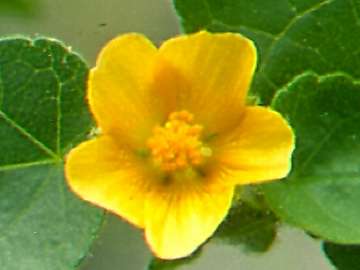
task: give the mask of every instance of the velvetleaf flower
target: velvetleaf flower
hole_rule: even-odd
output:
[[[166,260],[188,256],[211,236],[225,217],[231,205],[235,186],[262,182],[284,177],[289,173],[294,142],[292,130],[280,114],[266,107],[245,105],[247,93],[256,65],[256,50],[252,42],[238,33],[210,33],[202,31],[194,34],[179,36],[165,41],[158,49],[142,35],[133,33],[122,35],[110,41],[102,50],[95,66],[89,75],[87,96],[90,108],[101,131],[100,135],[77,146],[68,154],[65,171],[68,183],[71,189],[82,198],[114,213],[138,227],[144,229],[146,240],[155,255]]]

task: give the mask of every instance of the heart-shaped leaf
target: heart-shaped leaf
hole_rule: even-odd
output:
[[[0,39],[0,148],[2,153],[0,161],[0,264],[2,269],[11,270],[64,270],[73,269],[86,254],[96,234],[103,217],[102,212],[76,198],[68,189],[64,181],[63,162],[64,155],[71,146],[82,140],[89,130],[91,123],[84,100],[84,89],[88,69],[80,57],[55,40],[40,38],[33,40],[21,38]]]
[[[284,180],[264,185],[268,202],[278,215],[286,221],[306,229],[314,234],[336,242],[347,243],[360,243],[360,129],[360,83],[345,74],[333,74],[326,76],[319,76],[313,73],[307,73],[298,77],[275,97],[273,107],[284,115],[294,129],[297,143],[293,158],[293,167],[289,176]]]

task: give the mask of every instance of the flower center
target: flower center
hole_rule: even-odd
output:
[[[169,172],[199,165],[204,161],[204,158],[211,155],[211,149],[203,144],[200,138],[203,129],[201,125],[193,124],[193,115],[186,111],[172,112],[164,126],[156,126],[153,130],[152,136],[147,140],[147,145],[150,149],[154,162],[160,166],[162,170]]]

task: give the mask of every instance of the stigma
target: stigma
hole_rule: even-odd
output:
[[[150,150],[154,163],[160,167],[163,171],[170,172],[198,166],[202,164],[207,157],[211,156],[211,149],[204,144],[201,139],[203,128],[201,125],[195,124],[193,122],[194,118],[192,114],[186,111],[179,111],[170,114],[166,123],[162,126],[158,126],[154,127],[152,135],[147,141],[147,145]]]

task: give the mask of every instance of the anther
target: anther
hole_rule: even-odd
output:
[[[211,155],[211,149],[203,144],[201,140],[202,126],[193,124],[194,116],[186,111],[180,111],[171,113],[166,123],[162,126],[157,126],[154,128],[152,137],[148,139],[147,144],[151,152],[154,162],[161,167],[164,171],[173,171],[200,165],[205,159]]]

